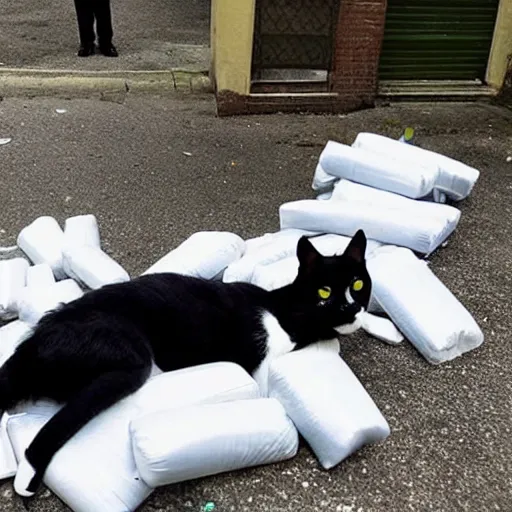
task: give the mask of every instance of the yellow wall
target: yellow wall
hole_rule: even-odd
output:
[[[488,84],[499,89],[502,86],[507,68],[509,60],[512,56],[512,0],[501,0],[500,2],[492,45],[489,60],[486,79]]]
[[[217,91],[231,91],[243,95],[249,95],[251,84],[251,64],[254,28],[255,4],[256,0],[212,0],[211,40],[212,56],[212,64],[211,68],[213,80]]]

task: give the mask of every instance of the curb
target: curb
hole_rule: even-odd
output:
[[[0,73],[0,97],[23,97],[27,98],[40,97],[80,98],[84,99],[93,98],[122,103],[129,94],[142,95],[208,94],[213,92],[207,71],[193,71],[181,69],[174,69],[163,71],[82,71],[66,70],[1,68]]]

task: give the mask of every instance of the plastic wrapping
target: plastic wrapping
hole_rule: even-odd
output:
[[[372,291],[381,306],[404,335],[430,363],[436,364],[450,360],[480,346],[484,340],[483,333],[469,312],[428,267],[426,263],[420,260],[410,251],[404,248],[386,247],[378,251],[376,255],[368,264],[368,270],[371,276],[373,285]]]
[[[62,303],[68,303],[83,296],[83,292],[76,282],[71,279],[67,279],[56,283],[49,287],[43,288],[25,288],[21,293],[18,302],[19,319],[34,327],[46,313],[56,308]]]
[[[31,327],[20,321],[14,321],[0,328],[0,367],[11,357],[18,345],[22,343],[32,332]],[[7,413],[4,413],[0,422],[0,479],[10,478],[16,474],[17,463],[10,440],[7,433],[6,428],[8,417]]]
[[[273,361],[270,366],[269,379],[270,396],[279,400],[298,430],[308,443],[325,469],[332,468],[364,445],[384,440],[390,433],[388,424],[373,401],[357,378],[339,355],[339,342],[334,341],[318,343],[297,351],[285,355]]]
[[[362,202],[357,202],[304,200],[283,204],[280,208],[280,220],[282,229],[293,228],[308,229],[324,233],[329,232],[349,236],[353,236],[358,229],[363,229],[367,237],[385,243],[405,246],[420,253],[429,254],[442,244],[454,230],[457,224],[449,219],[436,216],[416,215],[407,210],[383,207],[379,205],[371,206]]]
[[[298,229],[288,229],[265,235],[246,242],[246,250],[244,256],[240,259],[230,264],[226,269],[223,276],[223,282],[251,282],[252,274],[256,265],[261,264],[269,264],[286,257],[296,254],[298,240],[301,236],[315,234],[309,231]]]
[[[232,363],[216,363],[157,375],[148,381],[139,391],[118,403],[92,420],[71,439],[54,457],[45,474],[44,483],[75,512],[132,512],[148,497],[152,490],[141,477],[135,464],[130,437],[129,425],[132,420],[140,416],[181,407],[187,407],[201,403],[214,403],[232,400],[257,398],[259,393],[256,383],[242,368]],[[23,406],[14,412],[20,412],[9,419],[7,427],[18,460],[42,426],[61,408],[50,402],[41,401],[34,405]]]
[[[64,230],[64,247],[76,247],[87,246],[101,248],[100,236],[99,229],[96,217],[90,213],[89,215],[80,215],[66,219]]]
[[[82,429],[56,453],[45,473],[44,483],[75,512],[133,512],[153,491],[141,478],[136,468],[130,444],[129,431],[129,421],[137,414],[137,409],[131,397],[120,402],[95,418]],[[14,415],[8,419],[7,429],[17,458],[21,460],[27,447],[42,427],[61,408],[50,402],[39,402],[35,405],[27,406],[25,414]]]
[[[270,291],[286,286],[292,283],[297,276],[299,267],[299,259],[295,256],[289,256],[266,265],[262,264],[259,264],[254,267],[253,273],[251,279],[251,283],[264,289]]]
[[[141,414],[175,409],[192,405],[207,403],[216,403],[260,397],[259,387],[255,381],[241,366],[228,362],[220,362],[196,366],[174,371],[163,373],[148,381],[137,394],[137,401]]]
[[[19,294],[26,284],[27,271],[29,267],[29,263],[24,258],[16,258],[8,260],[0,261],[0,320],[9,320],[18,317],[17,301]]]
[[[318,163],[315,170],[312,186],[313,190],[318,191],[327,191],[331,189],[335,182],[339,179],[337,176],[329,174],[325,171],[320,163]]]
[[[206,405],[173,411],[166,411],[141,417],[131,422],[131,430],[135,460],[140,473],[145,482],[154,487],[175,483],[228,471],[286,460],[294,456],[298,449],[298,435],[294,426],[277,400],[263,398],[255,400],[244,400],[212,405]]]
[[[0,328],[0,367],[4,364],[7,359],[13,354],[18,345],[30,335],[32,331],[32,327],[28,324],[19,320],[15,320]]]
[[[193,234],[179,246],[158,261],[146,271],[143,275],[156,273],[171,272],[206,279],[211,279],[215,277],[233,262],[241,258],[245,250],[245,242],[238,235],[227,232],[215,232],[198,232]]]
[[[7,413],[4,413],[0,422],[0,480],[13,477],[16,473],[18,465],[11,442],[6,429],[8,418]]]
[[[456,160],[432,151],[426,150],[414,145],[404,144],[381,135],[370,133],[359,133],[353,144],[354,147],[381,155],[392,155],[396,158],[419,162],[426,162],[437,166],[439,170],[434,186],[438,190],[444,193],[454,200],[461,200],[468,197],[479,177],[480,172],[476,169]]]
[[[326,191],[328,192],[324,192],[317,195],[316,199],[319,200],[328,200],[332,198],[332,191]]]
[[[443,220],[451,226],[457,226],[461,215],[458,209],[448,205],[410,199],[400,195],[344,180],[340,180],[336,185],[331,199],[349,202],[359,202],[368,204],[369,207],[378,205],[384,208],[396,209],[415,217],[420,217],[431,218],[435,217]]]
[[[64,238],[64,234],[57,221],[53,217],[43,216],[37,219],[31,224],[23,229],[18,236],[17,243],[20,248],[34,264],[46,263],[50,265],[57,280],[67,278],[62,266],[62,251]]]
[[[420,159],[397,159],[392,152],[377,154],[368,150],[329,141],[320,156],[320,164],[324,171],[331,175],[399,194],[412,198],[420,198],[431,193],[438,178],[439,170],[435,163],[425,162]]]
[[[44,288],[52,286],[55,282],[55,278],[52,271],[51,267],[47,264],[39,264],[28,268],[27,272],[26,285],[29,288]]]
[[[112,258],[100,249],[94,246],[85,246],[66,246],[63,253],[63,266],[67,275],[91,289],[97,289],[109,284],[120,283],[129,281],[130,277],[124,268]]]

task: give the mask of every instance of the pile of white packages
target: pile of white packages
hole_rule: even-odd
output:
[[[237,469],[287,460],[297,455],[299,434],[303,436],[323,468],[332,468],[365,445],[383,441],[390,433],[388,423],[361,383],[340,356],[338,340],[331,340],[279,357],[256,380],[235,364],[221,362],[165,373],[155,367],[151,378],[140,390],[95,418],[56,454],[46,473],[44,483],[76,512],[126,512],[135,510],[157,487]],[[320,193],[318,199],[284,204],[280,210],[281,230],[246,241],[230,232],[197,232],[146,270],[144,274],[174,272],[206,279],[249,282],[270,290],[292,283],[298,271],[296,248],[300,236],[307,235],[323,255],[342,254],[355,230],[363,228],[369,239],[366,256],[374,287],[369,311],[361,316],[362,326],[370,335],[394,345],[407,338],[430,363],[442,363],[481,345],[484,336],[471,315],[416,254],[427,255],[437,249],[457,226],[461,211],[442,202],[467,198],[479,176],[477,170],[440,155],[377,135],[361,133],[351,147],[329,142],[321,155],[312,187]],[[98,225],[93,214],[67,218],[63,229],[52,217],[41,217],[20,232],[17,245],[27,257],[0,261],[0,320],[9,321],[0,331],[0,366],[28,335],[41,317],[59,304],[79,298],[86,290],[130,280],[128,273],[102,250]],[[0,479],[14,476],[25,449],[44,424],[60,409],[55,403],[43,401],[22,405],[4,415],[0,424]]]

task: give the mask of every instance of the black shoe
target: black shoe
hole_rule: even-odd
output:
[[[95,47],[94,43],[88,43],[86,44],[82,44],[79,49],[77,55],[80,57],[87,57],[95,54]]]
[[[118,53],[114,45],[113,44],[109,44],[107,45],[100,45],[100,51],[104,56],[109,57],[118,57]]]

